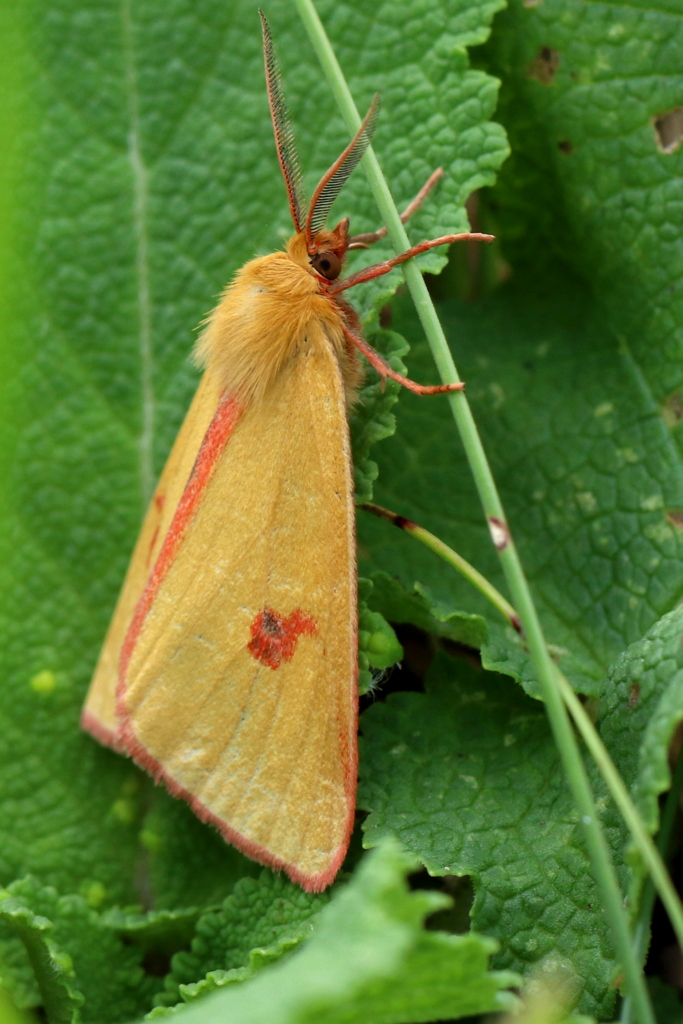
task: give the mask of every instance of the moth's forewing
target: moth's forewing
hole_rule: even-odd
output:
[[[209,468],[197,459],[192,502],[181,500],[156,564],[162,569],[155,573],[126,637],[118,703],[124,745],[137,761],[190,802],[198,816],[214,823],[227,839],[253,858],[284,870],[307,889],[320,890],[332,881],[345,854],[353,822],[357,765],[357,614],[353,483],[344,390],[338,359],[322,328],[313,324],[303,345],[277,378],[266,399],[246,408],[222,449],[205,456],[214,460]]]
[[[161,548],[190,474],[203,438],[218,405],[219,393],[215,380],[206,374],[202,379],[175,442],[155,491],[137,541],[118,601],[85,702],[81,720],[83,727],[104,744],[119,750],[116,695],[121,647],[136,607]]]

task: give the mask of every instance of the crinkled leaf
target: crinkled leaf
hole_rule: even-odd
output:
[[[236,884],[233,892],[217,910],[206,913],[199,919],[190,950],[178,952],[173,958],[171,974],[164,981],[164,992],[154,1000],[158,1005],[171,1006],[180,1001],[180,990],[187,999],[186,986],[199,982],[210,972],[226,972],[249,966],[253,969],[256,951],[259,968],[276,960],[296,946],[311,933],[315,916],[328,901],[328,894],[309,894],[280,875],[263,869],[257,879],[245,878]]]
[[[110,929],[126,941],[142,948],[145,952],[150,950],[169,953],[190,944],[200,913],[197,909],[161,910],[144,913],[137,910],[112,908],[101,915],[101,924]]]
[[[480,303],[449,302],[439,307],[446,330],[453,341],[472,405],[553,652],[563,670],[580,690],[596,694],[612,661],[679,599],[683,537],[671,510],[683,507],[683,469],[675,442],[629,353],[620,348],[584,287],[568,273],[561,278],[562,289],[541,295],[541,284],[551,290],[554,279],[549,269],[536,286],[514,281]],[[375,500],[420,523],[448,542],[505,592],[505,585],[460,444],[453,436],[446,402],[420,400],[409,394],[402,396],[397,434],[376,450],[380,471]],[[532,694],[538,694],[534,676],[519,638],[469,584],[428,550],[382,521],[358,517],[362,572],[389,571],[410,591],[418,579],[449,613],[479,612],[488,622],[490,648],[483,649],[487,664],[518,677]],[[417,374],[425,372],[431,359],[422,344],[410,353]],[[414,315],[403,302],[396,320],[412,324]]]
[[[0,918],[16,935],[22,944],[29,967],[33,972],[39,1001],[44,1008],[50,1024],[77,1024],[81,1019],[80,1011],[84,998],[78,988],[72,960],[58,945],[53,938],[54,928],[52,922],[41,914],[37,914],[18,897],[5,890],[0,895]],[[24,997],[28,995],[25,986],[19,991]],[[10,991],[14,988],[10,980]],[[25,967],[23,973],[27,974]]]
[[[393,629],[382,614],[369,608],[369,603],[375,604],[372,581],[359,577],[358,584],[359,618],[358,629],[359,661],[359,693],[364,694],[372,688],[373,680],[378,673],[391,667],[403,657],[403,650]]]
[[[681,180],[683,176],[683,146],[671,145],[668,152],[656,122],[680,106],[683,93],[683,28],[678,0],[625,2],[602,5],[572,0],[548,0],[528,6],[523,0],[511,0],[485,50],[487,67],[504,78],[499,114],[509,129],[514,155],[506,166],[496,192],[496,215],[514,260],[536,263],[539,255],[558,254],[587,281],[613,333],[621,342],[630,375],[654,410],[663,415],[678,449],[681,433],[680,389],[682,380],[683,306],[683,238],[680,231]]]
[[[98,1024],[114,1024],[141,1016],[150,1005],[152,996],[158,987],[158,979],[146,975],[141,965],[143,953],[139,947],[123,941],[78,895],[60,896],[54,888],[41,886],[35,879],[28,878],[11,884],[7,892],[11,895],[6,902],[10,908],[19,908],[18,915],[7,914],[4,919],[15,928],[24,943],[40,992],[40,1002],[45,1008],[50,1022],[77,1019]],[[70,1004],[61,988],[70,996]],[[74,1006],[78,1011],[73,1018]]]
[[[659,796],[670,788],[671,776],[668,760],[669,750],[676,728],[683,719],[683,610],[678,609],[664,617],[650,629],[643,639],[630,646],[616,662],[606,683],[600,706],[600,730],[618,769],[629,786],[646,828],[654,835],[659,825]],[[636,911],[639,897],[647,872],[637,851],[632,848],[630,858],[633,873],[629,905]]]
[[[508,972],[488,972],[487,961],[495,946],[491,940],[473,934],[457,936],[423,930],[423,917],[448,902],[440,894],[422,891],[408,892],[404,876],[415,864],[391,840],[365,859],[348,885],[337,890],[330,904],[321,911],[312,938],[286,961],[242,984],[229,984],[225,990],[180,1013],[180,1020],[205,1024],[229,1018],[247,1024],[394,1024],[456,1018],[511,1006],[515,999],[504,990],[518,980]]]
[[[357,402],[350,415],[350,426],[354,463],[355,500],[359,504],[372,499],[373,485],[378,473],[376,461],[369,458],[369,452],[376,443],[392,435],[396,429],[395,417],[391,410],[398,400],[399,384],[388,379],[384,384],[375,374],[368,373],[367,380],[359,393]],[[408,345],[402,337],[394,332],[375,330],[369,336],[370,343],[381,352],[396,371],[406,373],[406,368],[402,360],[408,350]]]
[[[408,622],[426,631],[478,649],[485,643],[487,635],[487,623],[481,616],[454,610],[432,596],[428,588],[418,582],[409,590],[397,579],[380,570],[372,575],[374,601],[386,617],[397,623]]]
[[[522,971],[553,957],[574,976],[580,999],[578,1009],[604,1019],[613,1006],[615,992],[611,985],[616,966],[571,795],[567,788],[543,708],[503,677],[476,670],[439,652],[427,679],[427,693],[393,693],[385,703],[372,705],[363,715],[360,805],[371,812],[365,824],[367,844],[374,845],[387,835],[394,836],[435,875],[471,875],[476,889],[471,921],[475,930],[496,937],[502,946],[495,965]],[[623,844],[623,832],[611,828],[610,839],[618,852]]]

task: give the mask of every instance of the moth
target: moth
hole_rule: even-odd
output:
[[[347,413],[362,380],[359,352],[383,378],[391,378],[421,395],[457,390],[462,384],[423,387],[396,373],[362,336],[358,317],[343,295],[351,287],[379,276],[420,252],[465,238],[490,239],[482,234],[452,235],[421,243],[394,258],[341,277],[347,252],[373,244],[385,231],[351,237],[347,218],[330,230],[325,225],[330,207],[371,141],[378,110],[376,97],[355,136],[323,176],[307,204],[272,40],[265,17],[261,14],[267,89],[276,145],[295,230],[285,250],[250,260],[227,287],[198,341],[197,357],[205,372],[160,479],[142,527],[82,713],[82,726],[102,743],[130,756],[247,856],[286,873],[308,891],[320,891],[332,882],[345,856],[354,822],[357,763],[357,609],[354,494]]]

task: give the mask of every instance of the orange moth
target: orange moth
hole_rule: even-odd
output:
[[[348,218],[329,231],[324,226],[331,204],[370,143],[377,111],[376,98],[353,140],[322,178],[307,206],[270,34],[262,14],[266,80],[277,151],[296,231],[284,251],[251,260],[239,271],[208,320],[196,353],[205,372],[158,484],[137,543],[82,713],[82,726],[104,744],[129,755],[249,857],[285,872],[310,892],[331,884],[345,856],[354,820],[357,761],[357,613],[354,500],[347,412],[361,381],[358,350],[384,378],[391,377],[421,395],[457,390],[462,384],[422,387],[394,372],[361,336],[358,317],[342,296],[353,285],[380,276],[407,259],[434,246],[485,235],[454,235],[423,243],[394,258],[340,278],[346,252],[373,244],[385,231],[350,238]]]

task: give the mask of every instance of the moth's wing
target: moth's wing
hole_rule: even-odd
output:
[[[189,477],[203,438],[219,403],[219,394],[216,382],[204,374],[168,459],[145,517],[85,701],[81,718],[82,727],[104,744],[119,749],[116,701],[120,650],[134,612],[167,533]]]
[[[307,889],[320,890],[333,880],[346,851],[353,822],[357,766],[357,614],[353,485],[344,392],[338,361],[321,328],[316,327],[261,403],[246,409],[223,450],[210,440],[223,414],[220,406],[124,644],[118,705],[126,748],[140,764],[165,781],[170,791],[187,799],[199,816],[214,823],[226,838],[256,860],[283,869]]]

